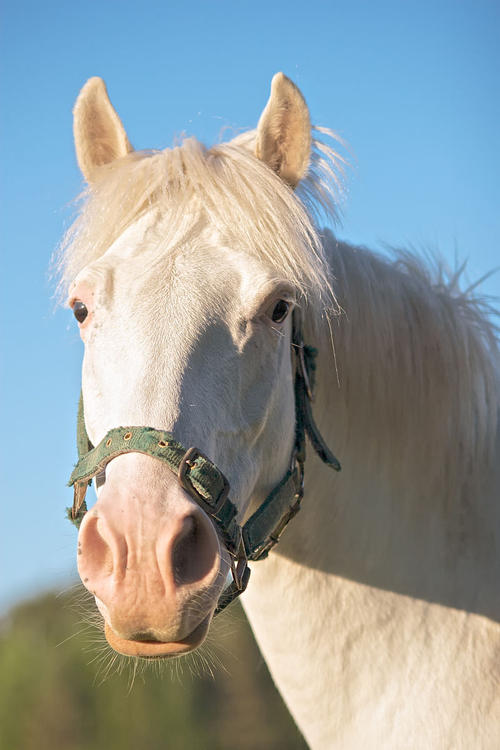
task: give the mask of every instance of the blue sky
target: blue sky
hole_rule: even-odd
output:
[[[435,249],[449,260],[469,258],[468,274],[472,281],[500,264],[500,151],[498,146],[500,46],[500,3],[482,0],[369,2],[331,0],[327,2],[194,0],[189,3],[88,0],[84,3],[4,0],[0,42],[1,286],[1,444],[0,609],[46,586],[64,587],[74,573],[75,531],[64,518],[64,508],[72,499],[65,485],[75,459],[74,426],[80,376],[81,345],[71,314],[54,306],[54,287],[48,275],[50,257],[72,214],[71,201],[83,187],[73,153],[71,107],[86,78],[101,74],[135,148],[165,148],[183,131],[209,143],[219,140],[222,129],[254,127],[267,99],[272,75],[282,69],[304,91],[314,123],[333,128],[349,143],[355,158],[339,237],[380,249],[385,243]],[[500,296],[500,274],[485,281],[482,292]]]

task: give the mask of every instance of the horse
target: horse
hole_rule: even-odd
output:
[[[280,72],[272,80],[270,97],[255,129],[208,149],[191,137],[163,151],[135,152],[100,77],[87,81],[73,108],[77,160],[87,184],[80,212],[61,244],[60,283],[79,326],[84,348],[78,448],[81,457],[72,476],[76,494],[70,515],[79,525],[77,566],[103,617],[106,639],[114,650],[137,659],[168,659],[192,651],[203,642],[215,614],[246,589],[241,600],[272,677],[307,744],[314,749],[497,749],[500,741],[500,520],[499,357],[496,330],[484,301],[459,287],[460,274],[401,250],[389,258],[338,240],[330,229],[320,229],[320,217],[335,218],[346,163],[325,128],[313,128],[305,99],[293,82]],[[88,510],[84,498],[89,480],[96,476],[97,502]]]

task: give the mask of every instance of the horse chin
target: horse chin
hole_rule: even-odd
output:
[[[116,634],[106,621],[105,626],[105,635],[109,645],[120,654],[131,657],[137,657],[145,659],[157,659],[181,656],[190,652],[200,646],[207,634],[212,617],[212,613],[209,613],[195,629],[187,636],[179,641],[169,642],[164,642],[153,640],[135,640],[122,638]]]

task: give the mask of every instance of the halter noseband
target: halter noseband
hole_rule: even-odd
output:
[[[323,462],[335,470],[340,471],[340,464],[328,448],[315,423],[312,413],[316,349],[304,344],[299,312],[294,309],[292,321],[292,350],[296,358],[294,389],[295,395],[295,441],[288,472],[242,527],[236,521],[238,509],[229,498],[229,483],[220,470],[196,448],[192,447],[187,450],[168,432],[146,427],[120,427],[111,429],[95,448],[91,443],[85,428],[82,396],[80,396],[77,424],[77,444],[79,459],[72,473],[68,484],[74,486],[73,507],[68,509],[68,516],[78,528],[87,510],[85,495],[92,478],[103,471],[108,463],[117,456],[129,452],[139,452],[162,461],[177,475],[179,483],[210,517],[218,530],[229,552],[233,581],[221,594],[215,611],[216,615],[245,590],[250,576],[247,562],[264,559],[278,542],[286,526],[299,510],[304,491],[305,436],[307,435],[314,449]]]

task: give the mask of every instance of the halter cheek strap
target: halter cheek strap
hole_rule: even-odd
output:
[[[68,509],[68,516],[78,528],[87,510],[85,495],[92,478],[103,471],[108,463],[117,456],[130,452],[139,452],[164,462],[177,477],[180,484],[210,517],[218,530],[230,554],[233,581],[222,593],[215,611],[216,615],[245,590],[250,574],[247,561],[264,559],[278,542],[286,526],[299,510],[304,492],[304,472],[306,433],[317,454],[325,464],[338,471],[342,468],[323,439],[313,419],[311,403],[313,399],[316,349],[304,345],[298,311],[293,311],[292,348],[296,358],[294,391],[296,416],[295,441],[289,471],[242,527],[236,521],[238,510],[229,497],[229,483],[218,467],[196,448],[192,447],[187,450],[168,432],[146,427],[119,427],[111,429],[95,448],[91,443],[85,429],[83,399],[80,395],[77,424],[77,444],[79,459],[70,477],[69,485],[74,487],[74,499],[72,508]]]

